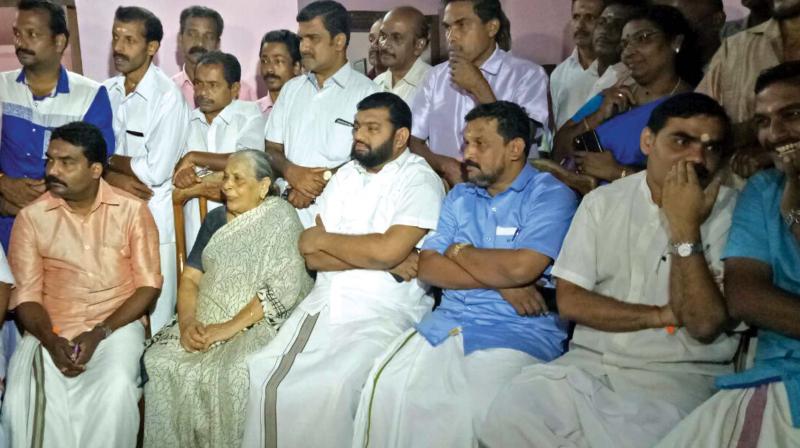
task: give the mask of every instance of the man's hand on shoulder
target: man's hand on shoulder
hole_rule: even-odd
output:
[[[46,189],[43,179],[14,178],[7,176],[2,176],[0,179],[0,192],[5,200],[20,209],[26,206],[44,193]]]
[[[121,189],[143,200],[148,201],[153,197],[153,191],[136,178],[124,174],[111,171],[107,171],[105,174],[105,180],[111,185]]]

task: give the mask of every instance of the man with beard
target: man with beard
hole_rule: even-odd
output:
[[[301,56],[299,46],[299,39],[296,34],[286,30],[275,30],[265,34],[261,41],[259,70],[269,93],[256,102],[267,119],[283,87],[287,81],[301,74],[302,70],[301,63]]]
[[[406,6],[394,9],[388,12],[384,18],[379,37],[381,62],[387,67],[387,71],[377,76],[374,81],[383,91],[392,92],[399,96],[409,105],[418,88],[431,68],[421,57],[429,42],[429,28],[425,16],[415,8]]]
[[[159,269],[158,234],[153,218],[144,202],[107,184],[102,178],[107,158],[105,142],[101,132],[91,124],[76,122],[53,129],[46,155],[46,193],[21,210],[13,230],[9,258],[17,282],[10,304],[27,333],[11,360],[10,374],[3,411],[4,427],[11,429],[12,446],[57,446],[67,448],[135,447],[139,416],[137,403],[142,393],[139,387],[140,359],[144,348],[145,330],[140,319],[158,295],[162,280]]]
[[[725,40],[713,58],[705,77],[697,87],[697,91],[707,94],[721,103],[734,123],[734,145],[737,151],[730,160],[730,166],[733,172],[745,179],[760,169],[772,166],[772,157],[759,145],[751,123],[754,114],[755,102],[754,86],[757,78],[762,71],[784,62],[800,60],[800,0],[774,0],[772,18],[758,26],[748,29]],[[728,182],[741,187],[744,183],[733,179]]]
[[[314,225],[314,214],[306,210],[321,193],[334,171],[348,161],[353,140],[350,128],[336,122],[340,119],[347,119],[355,114],[357,102],[377,90],[377,86],[367,78],[354,70],[347,61],[346,54],[350,36],[350,16],[340,3],[330,0],[312,2],[297,14],[302,61],[307,73],[287,82],[281,91],[280,101],[275,104],[266,127],[266,150],[275,173],[283,177],[276,182],[287,200],[297,208],[302,223],[307,227]]]
[[[266,124],[266,119],[256,104],[236,99],[240,85],[241,67],[234,55],[213,51],[204,55],[197,61],[195,81],[195,96],[198,107],[191,113],[185,153],[176,167],[173,179],[176,195],[203,192],[205,196],[219,198],[222,181],[222,173],[232,152],[248,149],[264,150],[263,130]],[[184,205],[186,254],[190,253],[201,224],[198,199],[192,199]],[[221,206],[219,202],[209,201],[209,210]]]
[[[547,74],[541,67],[529,61],[515,57],[510,52],[511,38],[510,23],[499,0],[444,0],[443,22],[449,50],[449,60],[434,67],[426,78],[411,104],[414,117],[414,126],[410,148],[423,157],[451,186],[464,181],[463,156],[461,150],[463,143],[464,116],[477,105],[503,100],[514,101],[525,108],[539,137],[548,123],[549,113],[547,93]],[[534,146],[533,157],[538,155]]]
[[[529,366],[509,382],[491,406],[481,439],[488,447],[541,445],[545,446],[650,447],[713,393],[713,376],[730,371],[739,339],[725,334],[731,327],[721,290],[723,267],[720,258],[727,236],[736,195],[713,178],[730,135],[730,122],[720,105],[705,95],[689,93],[673,96],[655,108],[641,137],[641,149],[648,157],[646,170],[590,192],[583,198],[551,273],[557,278],[557,303],[561,316],[576,323],[567,354],[549,363]]]
[[[444,193],[442,181],[422,158],[411,153],[407,147],[411,125],[411,112],[403,100],[392,93],[375,93],[358,103],[353,132],[352,161],[340,168],[315,204],[316,224],[300,236],[299,248],[309,269],[318,271],[314,287],[267,347],[249,357],[250,394],[243,447],[351,446],[353,432],[353,420],[364,381],[375,359],[397,335],[414,325],[430,310],[433,303],[417,280],[417,245],[429,230],[435,227]]]
[[[114,136],[111,110],[106,89],[96,82],[67,70],[60,63],[69,38],[64,9],[50,1],[40,0],[24,0],[18,3],[18,11],[12,27],[16,54],[22,68],[0,74],[0,110],[2,114],[2,133],[0,137],[0,216],[0,241],[5,251],[8,247],[9,237],[16,213],[44,192],[44,166],[42,162],[51,131],[56,127],[79,119],[96,125],[103,134],[110,151],[114,149]]]
[[[210,51],[219,50],[224,24],[222,17],[216,10],[203,6],[191,6],[182,11],[180,17],[180,25],[178,39],[178,47],[182,54],[184,64],[180,72],[171,78],[181,91],[186,101],[193,110],[195,106],[194,84],[195,78],[195,70],[200,57]],[[249,101],[254,101],[258,98],[253,88],[245,83],[241,83],[237,98]]]
[[[687,418],[657,446],[665,448],[692,446],[738,446],[757,447],[800,446],[800,302],[800,175],[800,121],[796,118],[800,107],[800,61],[781,64],[762,73],[757,80],[755,90],[755,123],[759,142],[776,161],[776,168],[753,175],[739,196],[725,253],[725,288],[728,308],[732,317],[758,329],[758,343],[753,367],[743,373],[716,379],[717,387],[723,389]]]
[[[189,118],[189,110],[178,88],[161,70],[152,63],[163,36],[162,22],[151,12],[140,7],[121,7],[116,10],[112,33],[112,45],[114,66],[121,74],[104,82],[108,90],[114,116],[114,125],[117,147],[115,155],[110,158],[106,180],[113,185],[148,201],[159,230],[161,265],[164,282],[161,295],[151,314],[151,329],[154,334],[173,317],[175,310],[177,276],[176,267],[174,220],[172,209],[172,173],[185,146]]]
[[[586,101],[589,91],[599,76],[596,71],[590,69],[595,59],[595,54],[592,42],[592,35],[597,21],[604,8],[604,0],[572,0],[572,17],[570,22],[575,48],[570,56],[556,67],[550,77],[550,88],[554,120],[557,129],[573,115]]]
[[[385,72],[387,68],[382,62],[380,54],[380,45],[379,41],[380,31],[383,21],[381,17],[371,25],[368,35],[369,46],[368,55],[368,61],[370,68],[367,74],[367,78],[374,80],[379,75]]]
[[[353,446],[416,447],[420,446],[455,447],[477,446],[477,434],[496,392],[525,365],[552,360],[562,354],[568,325],[549,309],[536,288],[536,282],[547,282],[550,266],[557,255],[578,203],[576,194],[549,174],[538,172],[527,163],[531,134],[529,115],[517,104],[501,101],[476,107],[466,115],[464,158],[468,181],[454,187],[446,197],[436,229],[424,242],[420,255],[418,275],[423,282],[444,289],[441,304],[417,325],[398,336],[375,365],[363,391],[356,420],[356,434]]]

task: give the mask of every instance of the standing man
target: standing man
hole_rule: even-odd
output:
[[[9,380],[3,411],[4,426],[10,430],[13,447],[51,447],[76,448],[135,447],[139,418],[137,403],[142,393],[139,387],[140,359],[144,348],[145,330],[140,320],[157,297],[162,280],[159,267],[158,235],[153,218],[144,202],[107,184],[102,177],[107,158],[105,142],[101,132],[91,124],[76,121],[53,130],[46,156],[46,193],[21,211],[13,230],[10,251],[10,263],[17,282],[10,304],[26,332],[11,361]]]
[[[388,12],[383,21],[379,38],[381,62],[388,70],[374,78],[374,82],[384,91],[395,93],[409,104],[431,67],[420,57],[429,43],[429,27],[425,16],[415,8],[406,6],[394,9]]]
[[[445,6],[443,20],[450,56],[449,60],[433,68],[411,104],[414,120],[411,145],[412,151],[424,157],[433,168],[452,186],[464,180],[464,167],[462,163],[464,116],[477,105],[503,100],[514,101],[525,109],[540,135],[548,121],[547,75],[540,66],[507,53],[510,47],[510,23],[503,11],[499,0],[444,0]],[[535,146],[532,150],[535,158],[537,150]]]
[[[288,201],[297,208],[302,222],[307,227],[314,225],[314,215],[306,210],[322,191],[335,170],[349,160],[352,143],[352,128],[335,122],[339,119],[347,120],[355,115],[356,106],[360,100],[377,91],[377,86],[369,79],[352,69],[346,57],[350,33],[350,16],[340,3],[330,0],[312,2],[298,13],[301,60],[307,73],[287,82],[281,92],[280,99],[273,108],[266,129],[266,149],[274,170],[284,178],[277,182]]]
[[[653,3],[671,6],[679,10],[688,21],[697,36],[697,44],[703,68],[707,65],[721,45],[721,30],[725,24],[726,16],[724,9],[723,0],[654,0]]]
[[[175,308],[177,275],[176,266],[174,220],[172,209],[172,174],[185,145],[189,119],[189,110],[179,90],[161,70],[151,62],[159,48],[163,32],[160,20],[148,10],[137,7],[121,7],[116,10],[112,33],[112,43],[114,66],[121,74],[104,82],[109,94],[114,114],[114,124],[117,146],[116,154],[110,158],[107,179],[111,184],[148,201],[159,231],[161,265],[164,282],[160,296],[151,315],[151,329],[154,334],[174,316]]]
[[[18,5],[16,17],[12,26],[15,51],[22,68],[0,74],[0,106],[2,113],[2,131],[0,137],[0,216],[0,242],[7,251],[12,226],[17,212],[44,192],[44,158],[52,129],[72,121],[82,120],[96,125],[102,131],[110,154],[115,146],[111,109],[106,89],[96,82],[67,70],[59,63],[68,44],[69,33],[63,8],[48,0],[21,0]]]
[[[219,12],[204,6],[191,6],[182,11],[180,17],[180,25],[178,39],[178,47],[182,54],[184,64],[179,72],[171,78],[181,91],[190,108],[194,110],[194,80],[197,63],[202,55],[210,51],[219,50],[224,26],[224,22]],[[238,98],[249,101],[255,101],[257,97],[253,88],[246,84],[241,84]]]
[[[604,4],[603,0],[572,0],[572,17],[570,22],[575,48],[570,56],[556,67],[550,77],[550,90],[555,124],[557,130],[565,122],[586,102],[589,92],[599,76],[596,70],[591,68],[596,56],[592,43],[592,38],[596,22],[603,10]]]
[[[741,5],[749,10],[749,14],[741,19],[731,20],[727,21],[723,26],[720,34],[723,39],[731,36],[747,29],[754,27],[763,23],[771,18],[772,10],[772,4],[773,0],[742,0]]]
[[[367,58],[370,68],[367,73],[368,79],[375,79],[380,74],[385,72],[386,68],[382,63],[380,56],[380,48],[379,39],[380,31],[383,21],[381,17],[371,25],[368,36],[369,45],[368,58]]]
[[[281,90],[288,80],[297,76],[302,73],[299,39],[296,34],[286,30],[274,30],[266,33],[261,41],[259,70],[268,90],[268,94],[256,102],[267,119]]]
[[[197,107],[191,114],[185,153],[176,167],[174,176],[175,194],[204,191],[208,197],[218,197],[222,182],[221,173],[224,169],[232,152],[248,149],[264,150],[263,131],[267,121],[255,103],[236,100],[240,84],[241,67],[235,56],[214,50],[202,56],[196,65],[195,89]],[[191,199],[184,207],[186,254],[190,253],[201,224],[198,199]],[[209,210],[221,206],[219,202],[209,201]]]

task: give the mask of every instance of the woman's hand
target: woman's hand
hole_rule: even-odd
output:
[[[232,323],[229,321],[222,323],[209,325],[205,327],[205,342],[202,351],[207,351],[215,342],[226,341],[234,337],[238,331],[233,327]]]
[[[575,151],[574,157],[578,173],[583,174],[611,182],[620,178],[624,167],[617,163],[612,153],[608,151],[600,152],[595,152]]]
[[[621,85],[619,82],[618,84],[603,91],[603,101],[598,111],[596,114],[601,118],[600,123],[604,122],[618,114],[628,111],[635,103],[634,97],[631,89],[627,86]]]
[[[194,318],[190,318],[179,323],[180,335],[180,342],[182,347],[188,352],[194,352],[204,350],[206,338],[206,327]]]

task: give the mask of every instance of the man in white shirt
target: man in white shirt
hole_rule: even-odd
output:
[[[589,69],[595,57],[592,41],[592,35],[596,22],[603,10],[603,0],[572,0],[572,18],[570,24],[575,44],[575,48],[570,56],[556,67],[550,77],[550,88],[555,125],[557,129],[573,115],[585,102],[591,87],[598,78],[598,71]]]
[[[724,334],[731,327],[722,293],[723,267],[720,257],[726,241],[736,197],[735,191],[720,186],[719,178],[712,180],[731,137],[730,121],[720,105],[705,95],[691,93],[674,96],[655,109],[641,137],[643,152],[648,155],[647,170],[586,194],[579,207],[552,272],[557,279],[557,299],[560,316],[577,322],[568,353],[550,363],[526,367],[498,396],[489,411],[482,439],[487,446],[555,446],[650,447],[714,392],[713,377],[729,371],[739,338]]]
[[[232,152],[247,149],[264,150],[263,129],[267,122],[256,103],[236,100],[240,87],[241,67],[234,55],[212,50],[198,60],[194,85],[197,108],[191,112],[185,153],[176,167],[173,182],[176,188],[176,194],[188,194],[203,192],[206,197],[218,198],[221,185],[221,174]],[[184,205],[184,213],[186,253],[190,253],[201,224],[198,199],[192,199]],[[209,210],[221,206],[219,202],[209,201]]]
[[[335,169],[348,161],[353,140],[351,127],[335,123],[339,119],[348,119],[354,115],[358,101],[379,90],[373,82],[350,67],[346,58],[350,29],[348,11],[336,1],[317,1],[308,5],[298,13],[300,50],[307,74],[289,81],[282,89],[279,101],[275,104],[266,128],[266,150],[273,168],[286,181],[278,180],[278,184],[288,201],[297,208],[301,220],[306,227],[313,225],[314,216],[306,210],[322,191]]]
[[[270,31],[265,34],[261,41],[259,70],[269,93],[256,102],[262,112],[267,119],[281,91],[286,82],[302,73],[301,60],[298,36],[292,32],[284,29]]]
[[[362,387],[376,356],[386,349],[395,337],[418,322],[432,308],[432,302],[416,279],[417,263],[416,247],[428,231],[436,227],[444,190],[441,180],[422,158],[411,153],[407,147],[411,124],[411,113],[405,102],[394,94],[381,92],[369,96],[359,103],[353,132],[352,161],[340,168],[315,204],[316,224],[301,235],[299,246],[309,268],[317,271],[316,285],[266,348],[249,357],[250,390],[243,447],[351,446],[354,418]]]
[[[383,91],[392,92],[399,96],[409,105],[421,82],[432,67],[420,58],[429,42],[429,27],[425,16],[418,9],[408,6],[404,6],[389,11],[384,18],[379,37],[381,63],[388,69],[373,80]]]
[[[116,10],[112,34],[112,43],[114,66],[121,74],[102,83],[108,90],[114,116],[114,127],[117,147],[114,155],[109,160],[108,182],[149,202],[149,206],[158,227],[160,243],[159,251],[164,280],[160,296],[151,315],[151,328],[153,335],[174,316],[175,308],[177,275],[176,266],[174,220],[172,209],[172,173],[185,145],[189,116],[189,110],[178,88],[152,61],[160,46],[163,30],[160,20],[148,10],[137,7],[121,7]]]

